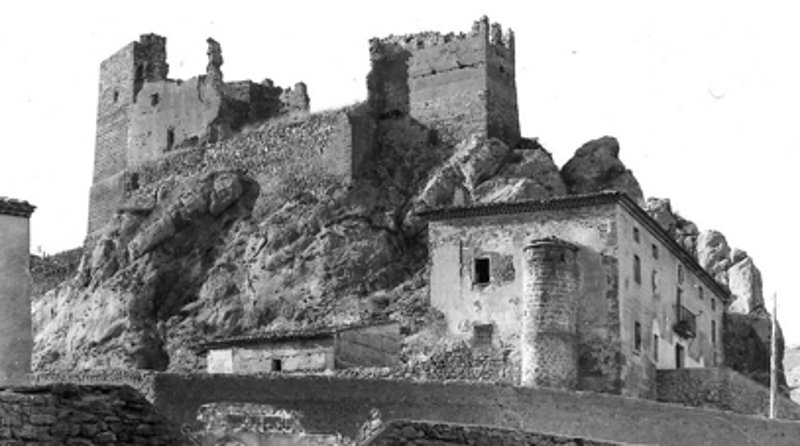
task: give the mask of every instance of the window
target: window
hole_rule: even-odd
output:
[[[711,308],[712,312],[715,311],[716,311],[716,301],[713,297],[711,300]]]
[[[474,261],[474,271],[473,282],[476,284],[488,284],[490,281],[490,259],[486,258],[476,258]]]
[[[489,324],[481,324],[473,326],[473,346],[477,348],[484,347],[491,347],[492,343],[493,331],[493,325]]]
[[[156,92],[154,95],[153,93],[150,97],[151,106],[155,106],[158,105],[159,101],[159,96]]]
[[[168,151],[171,150],[174,144],[175,135],[174,134],[174,129],[168,127],[167,132],[167,146],[166,150]]]
[[[635,322],[634,327],[634,351],[637,352],[641,351],[642,338],[641,337],[641,325],[639,322]]]
[[[656,333],[653,336],[653,358],[655,362],[659,362],[659,337]]]
[[[678,283],[681,284],[684,282],[684,273],[683,269],[682,264],[678,264]]]
[[[716,345],[717,339],[717,333],[716,321],[712,320],[711,323],[711,337],[712,345]]]
[[[651,286],[653,295],[656,296],[658,292],[658,277],[657,272],[654,268],[651,273]]]
[[[271,362],[271,371],[274,372],[281,372],[282,370],[282,360],[280,359],[272,359]]]
[[[640,259],[638,255],[634,255],[633,269],[634,279],[636,283],[641,284],[641,263]]]
[[[679,311],[682,304],[682,289],[678,286],[676,289],[676,307]]]
[[[675,365],[676,369],[680,369],[684,367],[684,347],[678,344],[676,344],[675,349]]]
[[[659,250],[657,245],[653,244],[652,247],[652,256],[654,259],[658,259],[659,257]]]
[[[114,90],[113,93],[113,102],[117,102],[119,98],[119,92],[116,90]]]
[[[698,286],[698,296],[700,300],[703,300],[704,298],[704,288],[703,290],[702,286]]]
[[[640,241],[640,233],[638,228],[633,228],[633,238],[636,243],[639,243]]]

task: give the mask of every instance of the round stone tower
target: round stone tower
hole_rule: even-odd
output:
[[[30,372],[32,345],[30,292],[32,283],[29,271],[29,218],[34,209],[29,203],[0,197],[0,386],[26,384]]]
[[[578,268],[576,260],[577,246],[556,238],[546,238],[533,241],[523,249],[524,256],[521,341],[521,384],[525,386],[575,389],[577,376],[576,319],[578,280]]]

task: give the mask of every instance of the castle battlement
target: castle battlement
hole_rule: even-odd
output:
[[[399,35],[391,35],[381,38],[374,38],[370,40],[371,47],[384,46],[392,46],[406,50],[418,50],[446,44],[453,42],[482,37],[487,42],[510,50],[514,50],[514,33],[510,28],[504,33],[502,27],[499,23],[490,23],[486,15],[475,21],[469,33],[462,32],[456,33],[452,32],[444,33],[433,31],[428,31]]]

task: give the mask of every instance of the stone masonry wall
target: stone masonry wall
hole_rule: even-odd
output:
[[[494,32],[490,39],[489,20],[485,17],[475,22],[469,34],[443,34],[432,32],[372,39],[370,50],[372,69],[368,77],[369,104],[378,115],[407,114],[438,133],[441,140],[454,145],[473,134],[481,134],[499,138],[510,145],[515,145],[519,137],[519,128],[514,77],[514,60],[513,37],[503,35],[498,24],[491,25]]]
[[[93,180],[97,182],[126,168],[126,152],[129,120],[128,107],[133,101],[134,93],[133,89],[134,79],[134,43],[131,43],[101,63],[98,99],[98,108]]]
[[[523,445],[546,446],[569,445],[598,446],[606,446],[621,445],[621,443],[590,440],[585,438],[567,437],[556,435],[476,425],[466,425],[403,420],[393,420],[382,427],[375,435],[365,442],[363,446],[388,446],[402,444],[408,446],[451,445],[485,445],[510,446]]]
[[[578,389],[618,393],[620,388],[618,269],[613,248],[616,240],[615,211],[613,206],[597,206],[512,215],[430,222],[429,227],[431,274],[431,305],[445,313],[449,335],[457,339],[472,337],[474,325],[492,324],[497,343],[512,348],[508,359],[516,369],[520,368],[520,336],[524,261],[522,252],[527,240],[556,236],[580,246],[575,257],[580,273],[577,285],[576,340],[578,362],[577,367]],[[492,270],[489,284],[475,284],[472,278],[475,258],[489,258]]]
[[[349,181],[361,162],[370,155],[374,138],[370,133],[375,129],[367,116],[347,109],[310,115],[301,119],[270,122],[257,129],[203,148],[178,151],[165,157],[154,163],[146,163],[130,171],[137,174],[142,187],[169,176],[191,175],[217,169],[238,169],[254,175],[274,176],[281,174],[289,176],[330,175]],[[359,121],[355,127],[351,120]]]
[[[521,351],[522,363],[522,385],[538,387],[539,386],[566,389],[575,389],[577,382],[577,306],[578,272],[576,257],[577,246],[552,239],[536,240],[524,248],[525,264],[523,275]]]
[[[547,389],[536,389],[497,385],[431,382],[411,382],[402,380],[354,379],[319,376],[250,376],[157,374],[155,407],[177,425],[195,425],[201,405],[214,402],[255,403],[298,414],[306,431],[310,433],[338,433],[354,439],[373,410],[379,410],[382,420],[405,419],[425,419],[448,423],[477,424],[566,436],[601,439],[638,444],[658,444],[664,446],[696,444],[728,446],[741,443],[745,437],[753,440],[748,444],[767,444],[773,446],[794,445],[800,436],[800,423],[765,419],[712,410],[697,409],[639,399],[587,392],[570,392]]]
[[[173,445],[187,444],[175,428],[163,417],[156,413],[151,405],[132,389],[118,386],[79,386],[67,384],[0,389],[0,443],[7,445],[101,445],[124,444]]]
[[[769,389],[732,370],[725,368],[703,368],[694,369],[658,370],[657,377],[658,400],[692,406],[714,408],[767,417],[769,409]],[[778,417],[786,419],[800,420],[800,406],[784,396],[779,395],[778,402]]]

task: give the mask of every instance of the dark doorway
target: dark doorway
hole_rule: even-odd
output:
[[[676,344],[675,349],[675,359],[676,369],[680,369],[685,367],[684,359],[684,347],[678,344]]]

